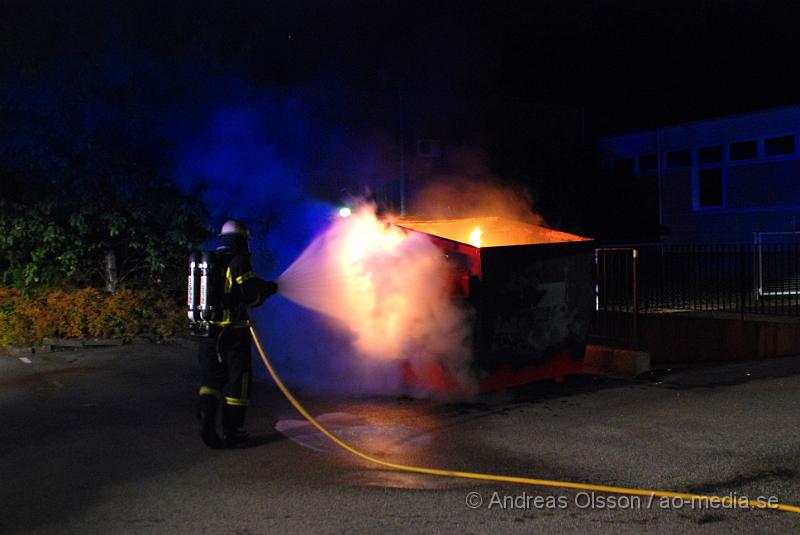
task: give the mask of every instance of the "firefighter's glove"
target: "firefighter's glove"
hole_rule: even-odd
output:
[[[264,288],[264,292],[266,295],[265,299],[275,294],[278,290],[278,286],[276,282],[272,281],[265,281]]]
[[[258,291],[258,297],[255,303],[252,304],[253,307],[257,307],[263,304],[266,299],[273,295],[277,292],[278,287],[276,283],[272,281],[265,281],[258,279],[259,284]]]

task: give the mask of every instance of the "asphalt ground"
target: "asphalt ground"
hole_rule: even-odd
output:
[[[763,510],[719,508],[661,500],[403,474],[376,467],[337,451],[304,430],[291,439],[275,430],[275,423],[300,419],[274,386],[265,381],[255,385],[248,427],[254,438],[244,447],[223,451],[208,450],[195,434],[194,407],[198,375],[193,347],[185,343],[168,345],[147,344],[31,355],[31,364],[0,354],[0,533],[604,533],[791,533],[800,531],[800,515]],[[546,382],[460,404],[391,398],[301,397],[314,414],[324,414],[346,427],[358,421],[358,433],[350,433],[367,449],[396,461],[435,467],[610,485],[769,499],[800,506],[800,356],[781,359],[659,372],[634,381],[580,375],[561,385]]]

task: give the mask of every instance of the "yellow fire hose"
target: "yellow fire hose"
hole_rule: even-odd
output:
[[[340,447],[354,455],[370,462],[398,471],[466,479],[570,489],[627,495],[679,499],[692,503],[697,503],[727,507],[772,509],[800,514],[800,507],[796,506],[749,499],[655,490],[620,487],[582,483],[468,472],[420,467],[395,463],[377,458],[359,450],[340,439],[330,432],[307,411],[286,387],[269,361],[252,323],[248,326],[261,358],[268,371],[282,393],[300,414],[322,433]]]

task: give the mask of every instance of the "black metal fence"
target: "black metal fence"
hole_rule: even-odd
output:
[[[719,312],[784,316],[800,316],[800,243],[760,243],[745,245],[669,245],[659,244],[601,248],[596,250],[596,295],[593,333],[595,337],[624,341],[629,345],[637,345],[639,314],[644,313],[665,313],[687,311]]]

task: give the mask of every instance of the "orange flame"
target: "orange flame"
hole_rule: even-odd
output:
[[[481,246],[481,240],[482,232],[479,226],[476,226],[472,232],[469,238],[468,243],[478,248],[482,247]]]

